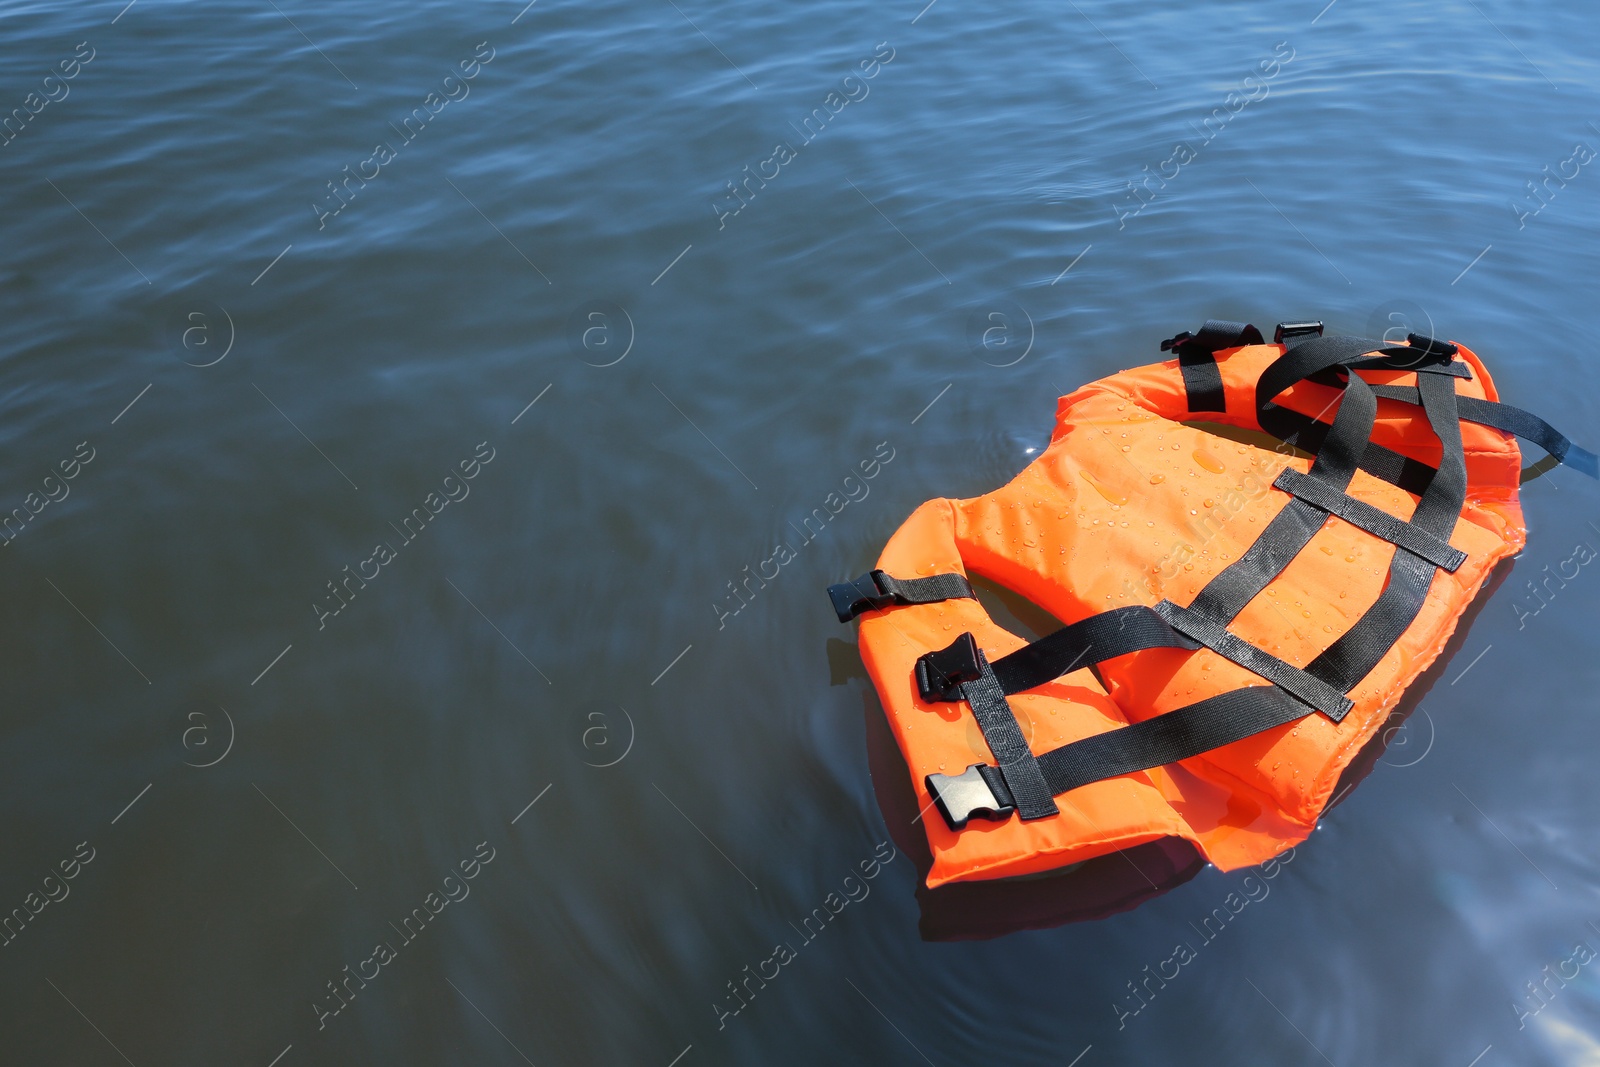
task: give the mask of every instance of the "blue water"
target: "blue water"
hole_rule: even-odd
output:
[[[1596,446],[1592,280],[1600,270],[1600,118],[1591,9],[1488,0],[1443,4],[845,4],[220,2],[9,3],[1,12],[0,509],[23,508],[0,550],[5,701],[0,707],[0,909],[23,908],[0,946],[0,1059],[8,1063],[325,1064],[1296,1063],[1583,1064],[1600,1058],[1600,867],[1595,841],[1597,591],[1593,567],[1535,597],[1526,586],[1600,541],[1597,486],[1562,468],[1527,485],[1530,543],[1369,777],[1271,877],[1143,859],[1176,886],[1129,912],[1052,927],[1020,906],[919,900],[914,841],[874,699],[822,587],[861,572],[917,503],[994,489],[1047,440],[1057,394],[1157,355],[1157,341],[1206,319],[1324,319],[1333,333],[1415,329],[1466,342],[1491,363],[1502,395]],[[876,476],[746,604],[728,590],[875,457]]]

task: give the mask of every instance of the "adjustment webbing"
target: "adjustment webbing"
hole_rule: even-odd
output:
[[[1191,602],[1191,608],[1221,625],[1229,623],[1285,569],[1321,527],[1325,515],[1309,503],[1292,498],[1241,557],[1213,577]],[[1377,402],[1365,381],[1352,374],[1331,427],[1312,465],[1310,475],[1340,493],[1349,484],[1374,423]]]
[[[1315,676],[1280,659],[1226,629],[1226,625],[1200,611],[1180,607],[1164,599],[1154,607],[1175,629],[1193,638],[1223,657],[1265,678],[1313,709],[1321,711],[1336,723],[1353,707],[1353,701]]]
[[[1141,604],[1103,612],[1062,628],[993,662],[993,673],[1007,696],[1033,689],[1081,666],[1160,646],[1195,650],[1199,643],[1178,633],[1154,610]],[[950,702],[961,700],[957,685],[948,673],[940,671],[940,653],[929,653],[918,659],[915,669],[918,688],[924,700]]]
[[[1196,335],[1181,334],[1162,345],[1162,351],[1173,350],[1178,360],[1190,411],[1226,411],[1223,380],[1214,356],[1215,351],[1250,344],[1263,344],[1263,338],[1259,330],[1251,324],[1221,320],[1207,320]]]
[[[1408,492],[1419,495],[1426,489],[1435,469],[1430,465],[1369,441],[1362,452],[1359,468]],[[1275,406],[1258,414],[1258,423],[1264,431],[1307,452],[1318,453],[1331,428],[1328,424],[1286,408]]]
[[[1315,337],[1296,343],[1264,371],[1257,385],[1256,412],[1258,425],[1265,431],[1304,450],[1320,455],[1332,430],[1328,424],[1272,403],[1275,397],[1299,381],[1328,370],[1366,360],[1367,353],[1378,351],[1381,358],[1405,364],[1391,369],[1421,370],[1433,363],[1448,363],[1455,347],[1431,341],[1420,347],[1389,345],[1369,339],[1346,337]],[[1360,452],[1359,467],[1410,492],[1421,494],[1431,480],[1433,468],[1368,440]]]
[[[1541,418],[1516,406],[1459,395],[1457,401],[1461,416],[1465,420],[1510,433],[1538,445],[1558,461],[1592,478],[1600,478],[1600,458],[1574,443]],[[1416,387],[1395,386],[1373,386],[1378,397],[1413,404],[1420,404]]]
[[[1291,468],[1286,468],[1272,484],[1323,511],[1337,516],[1365,531],[1415,554],[1450,572],[1457,570],[1468,557],[1447,542],[1407,522]]]
[[[921,578],[901,579],[893,577],[880,570],[874,570],[853,581],[829,586],[827,591],[840,622],[847,623],[868,610],[879,609],[895,604],[925,604],[960,598],[974,598],[975,594],[967,578],[959,573],[944,573]]]
[[[1405,360],[1404,364],[1394,369],[1416,370],[1428,364],[1449,362],[1450,357],[1440,348],[1391,345],[1365,338],[1342,336],[1325,336],[1305,339],[1287,348],[1284,354],[1265,369],[1257,381],[1256,406],[1258,414],[1277,406],[1272,403],[1277,396],[1298,382],[1323,370],[1359,361],[1373,354],[1388,360]]]
[[[1040,767],[1048,787],[1056,795],[1111,777],[1157,767],[1193,757],[1304,717],[1307,707],[1275,685],[1243,688],[1214,696],[1161,715],[1082,739],[1039,756]]]
[[[966,663],[959,684],[960,696],[968,703],[1012,795],[1019,815],[1024,821],[1060,814],[1051,792],[987,659],[970,633],[963,633],[945,653],[965,659]]]
[[[1462,419],[1508,432],[1536,444],[1558,460],[1592,478],[1600,478],[1600,457],[1576,445],[1540,417],[1512,405],[1459,395],[1458,408]],[[1258,423],[1263,430],[1306,451],[1318,453],[1330,427],[1316,419],[1273,404],[1263,404],[1260,394],[1264,388],[1276,388],[1273,397],[1295,381],[1280,382],[1290,371],[1284,371],[1269,384],[1265,373],[1258,388]],[[1360,468],[1409,492],[1420,495],[1431,482],[1433,467],[1369,441],[1360,461]],[[1389,368],[1430,373],[1454,373],[1468,378],[1457,369],[1467,365],[1457,362],[1441,366],[1418,365],[1415,349],[1350,338],[1317,338],[1315,342],[1341,342],[1334,354],[1350,351],[1361,344],[1384,351]],[[1414,404],[1419,404],[1416,386],[1370,386],[1378,397]],[[1456,346],[1421,338],[1435,357],[1454,354]],[[1314,341],[1305,341],[1289,350],[1313,361],[1326,358],[1315,350],[1300,352]],[[1344,366],[1379,366],[1371,360],[1357,359]],[[1307,378],[1336,364],[1338,359],[1306,375]]]
[[[1388,582],[1371,608],[1345,633],[1306,667],[1308,672],[1343,690],[1349,690],[1375,668],[1420,612],[1436,572],[1434,566],[1407,552],[1396,551],[1391,560]],[[1441,444],[1442,462],[1414,510],[1410,524],[1446,540],[1459,520],[1466,493],[1467,481],[1455,386],[1451,379],[1434,376],[1419,376],[1418,385],[1424,414]]]
[[[1145,720],[1088,737],[1045,753],[1037,761],[1046,786],[1055,797],[1092,783],[1185,760],[1304,717],[1307,707],[1276,686],[1257,686],[1230,691]],[[928,775],[926,785],[953,830],[961,830],[973,816],[1004,820],[1014,805],[1000,774],[980,763],[955,780],[942,775]],[[964,793],[965,805],[957,805],[956,789],[975,777],[985,785],[990,795],[973,802],[971,793]]]
[[[1507,432],[1537,444],[1561,463],[1570,466],[1592,478],[1600,478],[1600,460],[1596,454],[1576,445],[1545,421],[1529,412],[1513,406],[1469,397],[1462,397],[1458,399],[1463,418]]]

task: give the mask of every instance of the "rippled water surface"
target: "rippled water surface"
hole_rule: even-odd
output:
[[[1148,851],[1133,873],[1182,884],[1132,910],[1076,923],[1053,884],[1012,902],[918,897],[915,814],[848,629],[833,621],[822,587],[867,569],[887,536],[923,499],[989,492],[1047,441],[1058,394],[1158,355],[1157,342],[1204,319],[1321,319],[1343,334],[1405,326],[1467,342],[1492,365],[1502,395],[1596,446],[1594,285],[1600,212],[1594,11],[1510,0],[1422,3],[873,5],[673,2],[277,3],[8,3],[0,22],[0,510],[19,509],[2,546],[0,911],[16,908],[0,949],[0,1060],[22,1064],[327,1064],[1302,1063],[1575,1064],[1600,1062],[1600,854],[1595,841],[1597,579],[1575,546],[1600,546],[1597,486],[1562,468],[1525,487],[1530,540],[1369,777],[1271,879],[1253,881]],[[878,474],[809,541],[794,529],[866,460]],[[797,551],[747,602],[730,591],[787,540]],[[1107,900],[1148,896],[1126,870],[1094,869]]]

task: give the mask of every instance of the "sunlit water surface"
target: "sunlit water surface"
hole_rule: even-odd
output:
[[[3,547],[0,909],[25,909],[0,952],[0,1058],[9,1063],[277,1064],[1303,1063],[1576,1064],[1600,1061],[1600,987],[1579,946],[1600,946],[1594,779],[1600,757],[1594,573],[1528,591],[1600,538],[1596,485],[1559,469],[1526,488],[1530,543],[1371,776],[1224,926],[1203,924],[1244,882],[1212,870],[1113,918],[973,939],[1018,917],[919,907],[908,829],[874,791],[880,712],[822,587],[861,572],[917,503],[994,489],[1046,442],[1058,394],[1158,355],[1157,341],[1206,319],[1324,319],[1336,333],[1406,326],[1467,342],[1492,364],[1502,394],[1595,445],[1594,306],[1600,189],[1592,11],[1531,3],[1011,4],[534,3],[96,3],[11,3],[0,16],[0,111],[13,114],[0,157],[0,508],[38,511]],[[746,604],[729,591],[875,456],[877,475]],[[975,344],[973,322],[1006,314],[1010,347]]]

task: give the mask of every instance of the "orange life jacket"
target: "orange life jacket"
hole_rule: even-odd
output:
[[[915,510],[885,546],[876,571],[828,590],[842,622],[861,616],[859,648],[912,776],[933,858],[927,885],[1037,873],[1166,837],[1186,838],[1223,871],[1261,863],[1311,834],[1342,772],[1443,647],[1493,566],[1522,549],[1526,534],[1518,497],[1521,435],[1593,477],[1597,459],[1530,414],[1501,403],[1481,359],[1462,346],[1413,335],[1405,345],[1322,335],[1320,323],[1284,324],[1270,345],[1248,324],[1214,322],[1162,344],[1179,358],[1117,373],[1060,398],[1051,444],[1010,483],[980,498],[931,500]],[[1070,625],[1031,644],[995,624],[972,594],[969,571],[1025,596]]]

